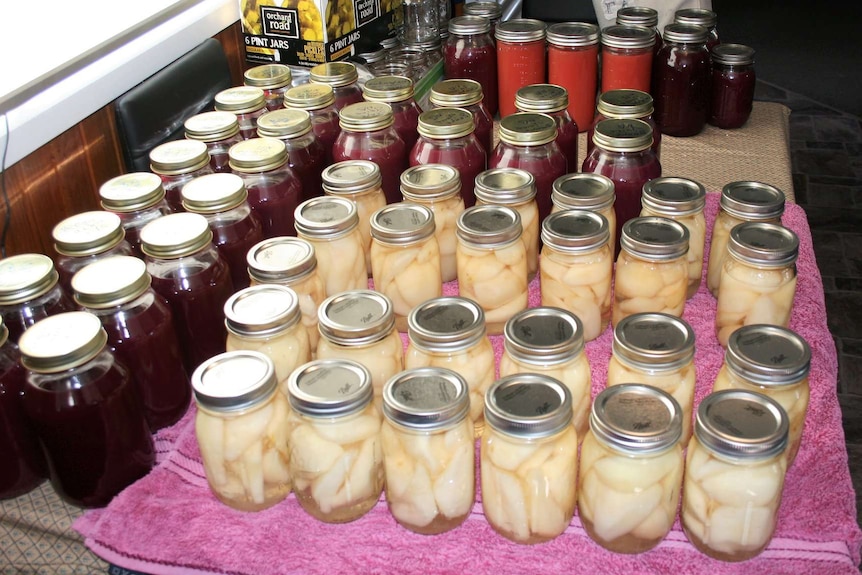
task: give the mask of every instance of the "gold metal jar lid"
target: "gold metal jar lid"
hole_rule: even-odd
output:
[[[466,136],[474,132],[475,126],[472,113],[461,108],[438,108],[422,112],[419,117],[417,130],[420,135],[433,139],[452,139]]]
[[[504,348],[511,357],[521,362],[541,366],[564,363],[573,359],[584,351],[584,334],[582,322],[577,316],[566,310],[554,307],[540,306],[518,312],[507,321],[504,328]]]
[[[666,451],[677,444],[682,434],[682,410],[678,402],[668,393],[656,387],[642,384],[627,383],[607,387],[594,400],[590,415],[590,428],[593,434],[602,444],[624,453],[634,455],[656,455]]]
[[[324,84],[306,84],[291,88],[284,93],[284,107],[307,110],[317,110],[334,104],[335,100],[334,90],[331,86]]]
[[[249,86],[237,86],[222,91],[216,94],[214,98],[214,106],[217,111],[231,112],[236,114],[249,113],[262,109],[265,105],[265,96],[264,91],[260,88]]]
[[[21,354],[21,362],[25,368],[40,373],[57,373],[80,366],[94,358],[103,350],[107,342],[107,335],[98,317],[86,311],[75,311],[53,315],[38,321],[22,334],[18,343]]]
[[[703,185],[691,179],[679,177],[659,177],[648,181],[643,185],[641,201],[644,207],[662,216],[685,216],[702,212],[705,206],[706,191]]]
[[[667,261],[682,257],[688,252],[689,246],[690,233],[686,227],[672,219],[658,216],[654,217],[642,217],[634,218],[625,223],[622,228],[620,243],[621,248],[635,256],[654,261]]]
[[[596,45],[599,41],[599,27],[591,23],[575,22],[563,22],[550,25],[547,29],[546,35],[548,43],[556,46],[569,47],[579,47]]]
[[[463,9],[464,15],[479,16],[484,17],[493,22],[495,22],[502,18],[503,11],[502,7],[499,3],[491,1],[480,1],[476,2],[471,2],[463,4]]]
[[[501,141],[511,145],[526,146],[534,146],[546,144],[555,140],[558,132],[556,122],[553,118],[545,114],[519,112],[505,117],[500,122],[499,136]]]
[[[252,67],[244,72],[244,85],[267,89],[279,89],[292,83],[292,74],[290,69],[287,65],[272,63]]]
[[[343,107],[339,112],[339,125],[342,130],[354,132],[362,132],[378,130],[391,126],[394,122],[393,110],[389,104],[381,102],[359,102]]]
[[[230,168],[237,172],[250,173],[273,170],[286,164],[289,158],[289,154],[285,143],[280,139],[265,137],[258,137],[239,142],[230,147],[228,152]]]
[[[372,290],[350,290],[329,297],[321,303],[318,309],[319,330],[322,336],[335,343],[347,346],[365,345],[376,342],[384,338],[395,328],[395,318],[391,300],[383,294]]]
[[[106,210],[122,213],[132,212],[145,209],[156,205],[164,199],[165,193],[161,179],[158,175],[150,172],[135,172],[114,177],[101,185],[99,191],[102,207]]]
[[[13,305],[32,300],[48,292],[57,284],[59,276],[50,257],[42,254],[30,253],[28,254],[21,254],[0,259],[0,305]]]
[[[605,28],[601,31],[601,42],[603,46],[622,49],[640,49],[653,47],[656,42],[656,34],[654,29],[643,26],[612,25]]]
[[[663,31],[663,41],[684,44],[703,44],[707,41],[709,30],[703,26],[676,22],[666,26]]]
[[[486,14],[481,15],[471,14],[462,15],[451,18],[448,23],[448,30],[450,34],[457,35],[472,35],[488,33],[491,29],[490,16]]]
[[[776,187],[764,183],[753,181],[735,181],[727,184],[723,187],[720,199],[720,208],[730,215],[742,220],[760,221],[778,219],[783,213],[786,199],[784,193]]]
[[[616,16],[616,24],[621,25],[626,25],[630,26],[634,25],[655,28],[658,23],[658,11],[652,8],[644,6],[626,6],[618,10]]]
[[[332,62],[317,65],[311,68],[309,72],[309,81],[313,83],[326,84],[335,87],[347,86],[358,81],[358,72],[354,64],[347,62]]]
[[[766,222],[744,222],[733,227],[730,232],[727,248],[729,254],[742,261],[758,267],[778,268],[793,265],[797,259],[799,248],[799,238],[794,232],[780,225]]]
[[[196,403],[207,410],[227,413],[246,410],[269,400],[277,390],[278,383],[276,378],[274,364],[270,358],[261,352],[246,350],[235,350],[219,354],[203,362],[192,374],[191,383]]]
[[[683,319],[667,314],[657,312],[632,314],[619,321],[614,328],[612,354],[623,363],[643,370],[658,371],[670,371],[679,369],[693,361],[695,350],[695,333],[691,326]]]
[[[708,29],[716,26],[717,20],[717,15],[714,11],[706,9],[691,8],[677,10],[674,15],[674,22],[702,26]]]
[[[725,359],[725,364],[730,371],[745,380],[768,389],[775,389],[796,384],[808,378],[811,364],[811,349],[807,342],[795,332],[785,327],[761,324],[742,326],[729,335]]]
[[[550,214],[542,221],[541,236],[544,245],[565,253],[581,253],[593,251],[607,244],[610,239],[609,221],[601,214],[591,211],[576,209],[567,209]]]
[[[103,253],[115,247],[124,240],[125,234],[120,217],[113,213],[108,211],[89,211],[70,216],[57,224],[51,231],[55,249],[59,254],[74,257],[81,257]]]
[[[297,294],[290,288],[282,285],[261,284],[242,289],[234,294],[224,303],[225,326],[229,332],[244,338],[267,338],[280,333],[296,325],[301,318]]]
[[[467,298],[455,296],[445,296],[431,299],[413,308],[408,315],[408,336],[412,345],[427,351],[441,353],[452,353],[468,349],[480,341],[486,334],[484,312],[479,304]]]
[[[486,204],[515,206],[532,201],[536,195],[535,178],[529,171],[516,168],[493,168],[479,173],[475,179],[474,191],[477,199]]]
[[[338,195],[350,195],[365,192],[379,188],[382,183],[382,174],[379,166],[374,162],[367,160],[345,160],[331,165],[324,169],[321,175],[323,191],[327,194]]]
[[[653,98],[649,93],[632,89],[617,89],[604,92],[599,96],[597,103],[597,112],[608,119],[635,119],[647,117],[653,113],[654,109]]]
[[[134,300],[146,292],[151,284],[151,277],[146,269],[146,265],[141,259],[131,256],[117,255],[96,261],[84,267],[74,274],[71,284],[75,301],[84,308],[105,309],[121,305]]]
[[[520,215],[516,210],[508,207],[492,205],[471,206],[459,215],[457,222],[456,234],[459,239],[468,243],[486,248],[500,247],[518,241],[522,233],[522,227]]]
[[[248,272],[251,279],[263,284],[283,283],[288,284],[303,278],[316,269],[317,261],[314,247],[305,239],[285,236],[267,239],[253,246],[249,251],[247,255]]]
[[[146,224],[140,231],[141,249],[145,255],[160,259],[175,259],[193,254],[211,245],[213,234],[205,217],[199,214],[185,212],[171,214],[159,217]]]
[[[486,423],[496,431],[508,435],[526,439],[536,439],[555,435],[570,427],[573,416],[572,409],[572,396],[568,388],[559,381],[549,376],[533,373],[521,373],[500,378],[491,385],[485,394],[484,415]]]
[[[412,80],[408,77],[392,75],[373,77],[366,81],[363,87],[363,96],[366,101],[387,103],[404,101],[413,97],[414,93],[414,85]]]
[[[469,413],[470,401],[468,384],[462,376],[453,370],[441,367],[420,367],[405,370],[389,379],[382,390],[383,415],[391,422],[411,430],[420,430],[426,432],[445,429],[465,419]]]
[[[497,40],[505,42],[516,43],[523,43],[544,40],[546,33],[546,24],[540,20],[525,18],[518,18],[498,23],[495,28],[495,36]]]
[[[228,139],[238,134],[240,129],[236,115],[230,112],[220,111],[214,111],[198,114],[187,119],[184,123],[185,135],[187,139],[197,140],[205,142],[215,142]]]
[[[297,138],[306,134],[312,130],[311,116],[306,110],[287,108],[268,112],[260,116],[257,120],[257,132],[258,136],[282,139],[290,139]]]
[[[604,175],[586,172],[568,174],[558,177],[552,184],[551,200],[554,205],[562,209],[580,209],[594,211],[600,211],[612,207],[615,201],[615,187],[614,182]]]
[[[432,210],[424,205],[406,202],[391,204],[374,212],[370,218],[370,233],[372,238],[386,244],[404,245],[424,240],[434,235],[436,226]]]
[[[429,101],[436,106],[446,108],[454,108],[468,106],[477,104],[483,100],[483,91],[482,86],[478,81],[467,79],[450,79],[439,81],[432,86]]]
[[[216,173],[201,176],[193,179],[183,186],[181,192],[183,207],[186,211],[201,214],[213,214],[226,211],[240,206],[246,201],[248,194],[242,178],[234,174],[228,173]]]
[[[305,416],[326,418],[341,417],[357,413],[366,407],[373,400],[372,375],[366,367],[358,362],[346,359],[317,359],[303,365],[292,372],[287,381],[288,400],[292,409]]]
[[[515,105],[517,110],[521,112],[546,113],[561,111],[567,108],[569,103],[569,99],[567,90],[561,86],[553,84],[533,84],[518,89],[515,96]]]
[[[345,235],[358,226],[359,221],[357,209],[353,202],[345,198],[330,196],[322,196],[303,201],[296,209],[294,215],[296,232],[311,238],[318,239],[332,239]]]
[[[413,166],[402,172],[400,179],[400,189],[405,200],[418,202],[444,199],[454,196],[460,192],[461,188],[460,174],[457,168],[442,164],[426,164]]]
[[[770,459],[783,453],[787,446],[789,431],[789,420],[786,411],[774,400],[763,394],[737,389],[726,389],[707,395],[698,406],[693,431],[699,443],[710,452],[733,459],[754,460]]]
[[[651,147],[653,140],[653,132],[651,127],[647,122],[637,119],[606,119],[598,122],[594,129],[593,141],[596,146],[609,151],[622,152],[633,152],[645,150]]]
[[[178,175],[193,172],[207,166],[210,160],[208,148],[204,142],[196,140],[183,139],[167,142],[156,147],[149,153],[150,167],[154,173],[162,175]]]

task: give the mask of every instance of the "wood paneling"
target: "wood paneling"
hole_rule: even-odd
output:
[[[245,47],[242,35],[241,23],[238,20],[235,24],[227,28],[215,36],[215,37],[222,45],[226,55],[230,69],[232,83],[237,86],[243,84],[243,73],[250,66],[245,60]]]

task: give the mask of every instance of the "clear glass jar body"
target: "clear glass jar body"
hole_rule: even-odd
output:
[[[319,277],[323,281],[325,293],[327,297],[344,291],[367,288],[368,282],[367,268],[365,261],[365,251],[362,238],[358,226],[344,234],[331,238],[314,237],[299,233],[295,235],[313,244],[318,264],[317,268]]]
[[[498,111],[497,88],[497,56],[496,47],[490,33],[462,34],[450,33],[443,46],[444,60],[444,76],[448,79],[470,79],[478,81],[482,86],[484,102],[488,112],[492,118]]]
[[[143,208],[139,210],[124,212],[117,212],[110,210],[105,210],[116,214],[120,219],[125,232],[125,240],[130,245],[132,255],[143,259],[144,255],[140,247],[141,242],[140,237],[140,230],[149,222],[160,217],[171,213],[171,209],[164,199],[154,205]]]
[[[306,329],[301,323],[297,323],[276,333],[264,335],[241,334],[233,331],[228,331],[226,343],[226,351],[244,350],[257,351],[264,354],[271,359],[274,365],[276,378],[279,384],[283,384],[294,370],[301,365],[312,360],[311,350]]]
[[[197,169],[182,173],[176,174],[163,174],[159,173],[165,193],[165,199],[172,213],[176,213],[185,211],[182,205],[182,198],[181,193],[182,187],[190,181],[198,177],[214,173],[212,166],[208,163]]]
[[[756,80],[753,64],[741,65],[721,64],[713,62],[711,70],[711,86],[710,109],[708,123],[723,129],[733,129],[741,127],[746,123],[752,111]]]
[[[456,254],[457,244],[457,237],[456,233],[458,216],[465,210],[463,198],[458,192],[446,197],[420,200],[414,197],[411,201],[424,205],[433,211],[435,222],[435,235],[439,249],[442,281],[447,282],[457,278]]]
[[[240,135],[242,140],[247,140],[257,137],[257,119],[268,111],[268,110],[264,103],[261,107],[253,110],[243,111],[234,111],[233,113],[237,116],[237,120],[240,128]]]
[[[430,235],[424,239],[404,245],[395,244],[384,242],[376,238],[372,240],[370,253],[375,290],[385,295],[391,300],[397,329],[403,332],[407,332],[407,317],[413,308],[430,299],[442,296],[441,264],[439,247],[434,236]]]
[[[284,94],[293,86],[290,82],[283,86],[275,88],[263,88],[266,103],[265,106],[267,111],[274,111],[282,109],[284,106]]]
[[[707,271],[707,286],[714,297],[718,298],[720,278],[727,252],[727,246],[731,229],[739,224],[750,220],[744,220],[730,214],[724,210],[720,210],[715,220],[712,232]],[[781,223],[780,217],[758,221],[777,224]]]
[[[293,478],[294,490],[297,500],[305,511],[317,519],[329,523],[344,523],[357,519],[374,507],[383,489],[385,475],[380,437],[381,416],[371,403],[357,413],[339,417],[307,417],[291,409],[288,419],[288,443],[290,456],[289,463]]]
[[[545,144],[528,146],[514,145],[501,140],[489,157],[488,165],[489,169],[498,168],[519,168],[529,172],[534,176],[536,189],[535,200],[538,206],[539,220],[543,221],[551,212],[552,203],[550,198],[554,180],[568,172],[566,158],[559,146],[553,141]]]
[[[426,535],[438,534],[455,528],[467,518],[473,506],[475,486],[475,453],[473,427],[470,418],[463,418],[460,422],[444,429],[427,431],[409,429],[384,420],[381,430],[381,441],[384,458],[386,499],[390,511],[398,523],[411,531]]]
[[[400,175],[408,166],[408,150],[405,144],[393,127],[386,128],[365,132],[358,132],[343,130],[334,143],[332,154],[335,162],[350,160],[370,160],[380,167],[382,178],[382,186],[387,203],[395,203],[401,200],[400,187]]]
[[[710,81],[710,56],[705,44],[684,44],[665,40],[663,47],[656,57],[653,73],[655,118],[663,134],[681,137],[693,136],[701,132],[705,125],[709,113]]]
[[[306,109],[311,117],[312,130],[323,146],[326,154],[327,164],[331,164],[333,161],[332,153],[334,144],[341,131],[339,120],[338,112],[334,104],[329,105],[318,109]]]
[[[546,74],[545,39],[523,42],[510,42],[497,38],[497,52],[498,110],[501,118],[516,113],[515,99],[516,91],[525,86],[544,83]]]
[[[684,255],[667,261],[650,260],[636,256],[625,250],[621,250],[617,260],[615,270],[614,299],[611,322],[614,326],[625,317],[636,313],[659,312],[681,317],[684,309],[688,279],[688,265]]]
[[[686,259],[688,267],[688,281],[686,293],[686,299],[693,297],[700,287],[702,276],[705,246],[706,226],[705,217],[702,210],[695,213],[683,215],[677,215],[666,212],[658,212],[643,206],[640,216],[658,216],[672,219],[685,226],[689,233],[689,249],[686,255]]]
[[[573,119],[566,108],[555,112],[545,112],[554,119],[557,125],[557,135],[556,142],[566,159],[567,163],[567,173],[576,171],[579,165],[578,158],[578,136],[580,129]]]
[[[725,561],[743,561],[756,556],[769,544],[776,527],[787,465],[785,453],[766,459],[752,460],[734,459],[722,457],[707,449],[693,436],[687,450],[682,503],[680,517],[683,529],[690,542],[701,552],[713,558]]]
[[[631,118],[643,120],[648,123],[652,129],[653,141],[651,148],[654,152],[657,160],[660,160],[661,142],[662,135],[660,127],[656,124],[652,113],[644,116],[633,117]],[[595,147],[593,140],[593,136],[595,131],[595,126],[601,121],[607,119],[623,119],[623,117],[609,117],[597,112],[590,125],[587,137],[587,156],[590,155]]]
[[[393,127],[404,142],[408,155],[418,138],[417,128],[418,124],[418,120],[421,110],[418,105],[412,97],[405,100],[389,102],[393,113]]]
[[[519,239],[502,246],[488,248],[466,243],[459,239],[456,250],[457,272],[459,283],[459,294],[476,302],[482,307],[485,314],[486,328],[489,334],[498,334],[502,332],[506,322],[514,315],[528,306],[528,273],[526,251],[523,241]]]
[[[476,176],[487,168],[487,154],[474,133],[462,137],[443,139],[435,139],[420,135],[409,157],[410,166],[422,165],[436,163],[450,165],[458,170],[461,178],[461,194],[465,207],[472,207],[475,203],[474,185]]]
[[[552,436],[538,439],[527,439],[503,434],[486,425],[481,442],[481,463],[480,472],[483,510],[491,527],[504,537],[517,543],[532,544],[548,541],[560,535],[571,521],[577,498],[577,436],[573,426],[567,426],[565,430]]]
[[[243,139],[239,132],[231,136],[221,140],[209,141],[205,141],[210,157],[210,166],[213,173],[230,173],[229,159],[228,152],[231,146],[242,141]]]
[[[616,237],[616,231],[617,227],[616,214],[613,203],[605,208],[599,209],[595,209],[580,207],[574,209],[585,209],[604,216],[608,220],[609,237],[612,238]],[[551,212],[552,214],[569,208],[553,203]]]
[[[675,520],[683,476],[683,453],[679,443],[658,454],[637,455],[616,450],[601,442],[589,431],[582,444],[579,473],[578,512],[587,534],[602,547],[617,553],[635,554],[647,551],[660,543],[671,529]]]
[[[287,162],[275,168],[266,170],[242,172],[234,170],[235,174],[241,177],[248,192],[248,204],[259,220],[263,230],[264,239],[279,236],[296,236],[294,225],[294,212],[301,200],[303,194],[300,179]]]
[[[72,278],[77,271],[90,264],[108,257],[122,255],[132,255],[132,246],[124,240],[103,252],[82,256],[75,256],[60,254],[59,252],[55,260],[55,267],[59,275],[59,281],[66,293],[72,293],[71,282]]]
[[[548,62],[548,79],[549,83],[562,86],[567,90],[569,101],[568,112],[575,123],[579,131],[586,131],[590,126],[593,120],[597,87],[598,49],[598,44],[583,46],[567,46],[549,43],[547,52]],[[575,171],[578,166],[577,159],[570,163],[569,171]]]
[[[65,291],[58,282],[46,292],[27,301],[16,304],[0,305],[0,315],[3,319],[3,324],[8,328],[10,341],[17,342],[23,332],[41,319],[52,315],[75,310],[75,305]]]
[[[517,204],[507,204],[507,206],[517,211],[521,217],[522,231],[521,238],[524,243],[526,251],[528,270],[528,277],[531,281],[536,274],[539,268],[539,249],[540,221],[537,202],[533,199]],[[482,205],[486,203],[477,199],[477,205]]]
[[[355,81],[349,84],[340,86],[332,86],[335,97],[335,101],[334,105],[336,110],[340,110],[346,106],[364,101],[361,89]]]
[[[313,131],[297,137],[283,139],[288,151],[288,160],[290,168],[295,172],[301,184],[302,192],[302,201],[322,195],[322,184],[321,173],[327,165],[327,154],[331,154]]]
[[[277,283],[291,288],[296,293],[301,314],[301,322],[306,332],[309,348],[313,358],[315,355],[320,336],[318,328],[318,309],[320,305],[326,298],[324,284],[316,268],[301,277]],[[250,284],[255,285],[260,283],[252,279]],[[278,365],[275,372],[279,374]],[[283,380],[279,376],[279,381]]]
[[[382,186],[378,185],[368,189],[356,192],[331,194],[351,200],[356,207],[357,212],[357,216],[359,220],[358,227],[362,242],[363,250],[366,266],[367,276],[372,276],[371,255],[371,249],[372,243],[370,218],[377,211],[387,205],[387,199],[383,191]]]
[[[246,256],[249,250],[255,245],[264,239],[262,226],[256,214],[252,213],[250,206],[245,202],[234,208],[221,212],[209,214],[202,214],[206,218],[213,233],[213,242],[229,267],[233,289],[237,291],[249,286]]]
[[[640,48],[622,48],[605,45],[602,47],[601,68],[601,93],[616,89],[634,89],[649,93],[651,84],[651,76],[653,67],[654,49],[653,45]]]
[[[570,253],[544,245],[540,262],[540,281],[542,305],[562,308],[577,315],[583,324],[585,341],[591,341],[597,338],[609,324],[611,315],[611,283],[614,262],[611,248],[608,243],[596,249],[583,253]]]

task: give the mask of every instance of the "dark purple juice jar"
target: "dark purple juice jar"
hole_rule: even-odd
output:
[[[475,129],[474,134],[488,155],[492,152],[494,143],[493,137],[494,125],[493,118],[484,102],[484,98],[481,84],[474,80],[466,79],[456,79],[439,81],[432,87],[429,100],[434,108],[461,108],[470,112],[473,116]]]
[[[214,111],[198,114],[187,119],[184,123],[185,135],[186,139],[202,141],[206,144],[210,155],[210,165],[214,173],[230,173],[228,153],[229,148],[243,139],[241,135],[237,116],[230,112]]]
[[[118,215],[105,211],[91,211],[74,215],[59,222],[52,230],[52,237],[57,255],[55,263],[61,285],[67,294],[71,294],[71,280],[76,272],[87,265],[104,258],[116,255],[132,255],[132,249],[129,243],[124,240],[125,233]]]
[[[311,118],[312,131],[323,146],[326,154],[327,164],[332,162],[332,148],[340,132],[338,111],[335,107],[335,97],[332,87],[324,84],[306,84],[292,88],[286,92],[284,100],[286,108],[304,110],[308,112]]]
[[[600,95],[597,102],[595,119],[588,132],[587,143],[587,156],[594,148],[593,138],[595,125],[603,119],[639,119],[648,123],[653,131],[653,140],[652,149],[660,159],[661,132],[653,119],[653,98],[649,93],[637,90],[627,89],[618,89],[605,92]]]
[[[63,499],[76,506],[99,507],[107,505],[120,491],[149,472],[155,462],[155,451],[152,438],[128,369],[117,360],[107,344],[107,335],[98,317],[84,311],[64,313],[41,320],[22,336],[20,346],[22,364],[28,369],[23,399],[25,410],[40,440],[47,458],[52,486]]]
[[[59,282],[59,275],[50,257],[40,254],[21,254],[0,259],[0,315],[9,332],[9,337],[12,342],[17,342],[24,331],[43,318],[63,312],[75,310],[74,304]]]
[[[707,30],[703,27],[677,23],[665,26],[663,47],[657,56],[653,68],[653,76],[654,118],[664,135],[684,137],[697,135],[704,128],[709,112],[710,84],[710,57],[706,46]]]
[[[102,208],[117,215],[120,219],[125,232],[125,238],[131,247],[133,255],[143,258],[143,254],[140,249],[140,229],[154,219],[169,214],[171,210],[166,201],[161,178],[155,174],[148,172],[136,172],[121,175],[105,182],[99,189]]]
[[[288,163],[302,183],[302,201],[321,195],[321,174],[327,163],[327,153],[323,145],[312,129],[311,115],[306,110],[292,109],[280,109],[263,115],[258,120],[258,136],[263,137],[276,138],[283,141],[288,151]]]
[[[248,193],[248,203],[262,225],[264,238],[289,235],[295,235],[293,216],[294,211],[301,201],[303,193],[301,182],[296,173],[289,167],[289,155],[285,143],[281,140],[273,138],[254,138],[234,145],[229,152],[231,167],[234,173],[242,178]]]
[[[710,124],[723,129],[732,129],[741,127],[746,123],[752,111],[756,77],[754,67],[754,49],[740,44],[719,44],[713,48],[711,53],[712,61],[710,110],[708,121]]]
[[[233,292],[229,267],[212,243],[213,235],[206,218],[198,214],[184,213],[165,216],[148,224],[142,231],[142,248],[146,256],[147,270],[152,277],[152,288],[168,301],[183,355],[183,362],[187,373],[191,373],[203,361],[225,350],[226,329],[224,325],[222,312],[224,304]]]
[[[152,150],[149,155],[151,171],[161,177],[166,200],[172,212],[182,212],[181,189],[187,182],[196,177],[207,174],[213,173],[210,163],[210,158],[207,146],[203,141],[184,139],[167,142],[158,146]]]
[[[477,81],[481,84],[485,105],[492,118],[497,112],[497,72],[496,47],[490,32],[491,24],[487,18],[469,15],[452,18],[448,23],[449,36],[443,45],[444,59],[444,76],[448,79],[468,79]]]
[[[413,82],[410,78],[402,76],[378,76],[367,81],[363,87],[363,96],[366,101],[373,102],[387,103],[391,106],[394,120],[393,127],[404,142],[408,151],[412,149],[418,137],[417,129],[418,125],[418,120],[421,110],[414,100],[414,93]]]
[[[212,174],[195,179],[183,188],[183,204],[186,211],[203,215],[207,220],[213,233],[213,242],[229,266],[234,292],[249,286],[250,280],[247,271],[247,253],[255,245],[264,239],[261,223],[250,207],[247,200],[248,194],[242,179],[234,174]]]
[[[309,70],[309,83],[329,85],[333,88],[335,99],[335,107],[339,112],[346,106],[363,101],[362,92],[358,84],[358,72],[354,64],[347,62],[330,62],[315,66]]]
[[[578,166],[578,139],[579,127],[574,121],[568,112],[569,100],[566,89],[560,86],[549,84],[536,84],[521,88],[516,92],[515,105],[519,112],[538,113],[546,114],[555,120],[557,127],[557,135],[556,142],[567,159],[567,172],[576,171]]]
[[[706,42],[707,48],[711,51],[720,41],[717,29],[717,15],[713,10],[693,8],[691,9],[681,9],[676,11],[674,15],[674,23],[679,23],[689,25],[698,25],[708,29],[708,34]]]
[[[264,90],[251,86],[237,86],[221,91],[214,96],[214,106],[216,111],[230,112],[236,115],[240,130],[240,135],[243,140],[256,137],[256,119],[267,112]]]
[[[75,301],[85,310],[97,316],[108,336],[108,343],[121,363],[129,368],[131,378],[137,389],[150,430],[154,432],[179,420],[187,410],[191,395],[190,380],[183,366],[181,350],[168,302],[151,288],[151,277],[146,270],[146,264],[140,259],[127,256],[117,256],[99,261],[84,268],[75,275],[73,283]]]
[[[292,79],[292,73],[289,67],[283,64],[272,63],[257,66],[250,68],[244,72],[244,85],[261,88],[264,92],[267,111],[274,111],[283,108],[283,95],[291,87]]]

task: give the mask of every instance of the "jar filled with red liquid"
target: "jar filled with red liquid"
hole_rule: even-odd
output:
[[[719,44],[712,49],[711,88],[709,123],[723,129],[732,129],[742,127],[751,115],[755,88],[754,49],[740,44]]]
[[[239,86],[226,89],[216,94],[214,98],[214,106],[217,111],[231,112],[237,116],[242,139],[248,139],[256,136],[256,120],[267,111],[264,90],[251,86]]]
[[[154,148],[149,154],[150,170],[161,177],[162,183],[165,193],[165,198],[172,212],[182,212],[181,189],[187,182],[198,176],[214,173],[210,163],[209,151],[205,143],[197,140],[183,139],[164,143]]]
[[[467,79],[442,80],[432,86],[429,101],[434,108],[462,108],[472,113],[475,127],[474,134],[487,153],[493,151],[493,139],[494,123],[493,118],[484,102],[483,89],[478,81]]]
[[[52,237],[57,254],[56,263],[60,283],[66,292],[71,294],[71,281],[74,274],[84,266],[104,258],[116,255],[131,255],[132,251],[131,246],[124,239],[125,233],[118,216],[108,211],[91,211],[77,214],[63,220],[52,229]]]
[[[228,153],[229,148],[243,139],[240,134],[239,123],[236,116],[230,112],[212,111],[214,112],[206,112],[193,116],[185,121],[184,126],[186,139],[197,140],[206,143],[210,156],[210,164],[213,171],[217,173],[230,172]]]
[[[495,44],[490,33],[491,25],[488,19],[480,16],[460,16],[449,20],[449,35],[444,46],[444,76],[449,79],[469,79],[478,81],[481,85],[488,111],[492,117],[496,114],[498,106],[497,97],[497,56]]]
[[[601,31],[602,50],[601,65],[601,92],[623,88],[634,89],[649,93],[651,84],[651,76],[656,38],[656,33],[650,28],[639,26],[628,26],[612,25]]]
[[[155,462],[155,451],[152,438],[128,369],[117,361],[107,344],[107,335],[97,316],[82,311],[60,314],[40,321],[20,339],[21,362],[28,371],[23,400],[26,412],[36,431],[48,460],[52,487],[65,501],[80,507],[99,507],[107,505],[120,491],[148,473]]]
[[[233,291],[229,267],[212,242],[213,234],[206,219],[198,214],[184,213],[165,216],[148,224],[141,232],[142,248],[146,256],[147,270],[152,277],[152,288],[168,301],[173,314],[174,324],[180,342],[185,368],[189,374],[203,361],[225,350],[226,331],[223,320],[223,306]]]
[[[414,99],[414,92],[413,81],[406,76],[380,76],[367,80],[363,88],[363,96],[366,101],[390,104],[393,115],[393,127],[405,143],[408,153],[412,148],[418,137],[417,130],[418,120],[421,110]]]
[[[263,137],[276,138],[283,141],[288,151],[288,164],[296,173],[302,185],[302,200],[321,195],[321,173],[327,163],[327,153],[323,145],[312,129],[311,115],[306,111],[295,109],[282,109],[268,112],[258,119],[258,136]]]
[[[358,73],[355,65],[348,62],[333,62],[315,65],[309,72],[309,82],[313,84],[324,84],[332,87],[335,95],[335,108],[339,111],[346,106],[363,101],[362,92],[358,84]]]
[[[302,195],[302,186],[297,174],[288,166],[289,155],[285,143],[281,140],[273,138],[255,138],[238,143],[230,149],[230,165],[234,173],[242,178],[248,193],[248,204],[262,223],[264,238],[287,235],[295,235],[293,224],[293,212],[301,201]]]
[[[461,178],[461,193],[465,206],[469,207],[475,204],[474,186],[475,178],[480,172],[486,169],[488,155],[474,133],[475,128],[473,116],[469,111],[459,108],[439,108],[424,112],[420,115],[418,130],[420,136],[410,155],[410,165],[445,164],[457,169]]]
[[[658,52],[662,45],[662,38],[658,27],[658,13],[655,9],[644,6],[625,6],[618,10],[616,16],[616,24],[624,26],[640,26],[652,29],[655,33],[656,37],[656,42],[654,46],[654,54]]]
[[[332,147],[340,132],[338,112],[335,107],[335,96],[332,87],[322,84],[306,84],[290,89],[285,93],[284,102],[286,108],[304,110],[308,112],[311,118],[312,131],[323,146],[326,154],[327,162],[332,162]]]
[[[653,141],[652,148],[659,159],[660,157],[661,132],[653,118],[653,99],[650,94],[638,90],[624,89],[618,89],[602,93],[598,99],[595,118],[589,130],[587,140],[587,154],[591,153],[594,147],[593,138],[595,125],[600,121],[606,119],[639,119],[648,123],[653,131]]]
[[[653,90],[655,110],[654,117],[663,134],[682,137],[693,136],[701,132],[705,125],[709,113],[710,101],[710,57],[706,45],[707,31],[704,27],[681,24],[669,24],[664,31],[664,44],[656,59],[653,71]]]
[[[129,256],[116,256],[88,265],[76,274],[72,283],[75,300],[83,309],[97,316],[108,335],[108,344],[112,347],[117,358],[127,367],[143,404],[144,415],[152,432],[175,423],[186,413],[191,394],[189,379],[182,362],[182,354],[174,325],[173,316],[166,300],[152,289],[150,276],[143,261]]]
[[[290,69],[287,65],[272,63],[252,67],[244,72],[244,85],[263,89],[265,98],[267,111],[274,111],[282,108],[284,93],[291,87],[292,79],[292,74]]]
[[[617,255],[619,251],[621,229],[626,222],[639,215],[641,208],[641,195],[643,186],[647,181],[661,176],[661,165],[652,147],[652,130],[649,124],[638,119],[624,120],[608,119],[600,121],[596,126],[593,138],[595,147],[584,160],[581,171],[596,173],[606,176],[614,183],[616,198],[614,205],[617,227],[614,241]]]
[[[551,84],[536,84],[520,88],[516,94],[516,106],[519,112],[542,113],[549,115],[557,122],[557,136],[556,141],[566,158],[568,171],[575,171],[578,164],[578,135],[579,129],[569,114],[568,109],[568,95],[565,88]]]
[[[539,20],[518,18],[506,21],[497,25],[495,32],[497,48],[498,109],[501,118],[516,113],[515,94],[521,87],[545,82],[546,71],[545,44],[545,23]]]
[[[717,27],[717,14],[713,11],[706,9],[682,9],[676,11],[674,17],[674,23],[679,23],[689,25],[698,25],[708,29],[708,36],[706,42],[708,51],[720,43]]]
[[[547,30],[548,54],[548,83],[563,87],[568,93],[568,112],[580,131],[586,131],[591,125],[594,113],[597,89],[598,70],[599,30],[595,24],[576,22],[553,23]]]
[[[567,173],[567,159],[555,140],[558,132],[556,121],[546,114],[528,113],[520,113],[504,118],[500,123],[499,137],[500,141],[489,159],[489,168],[501,168],[506,167],[519,168],[532,174],[535,179],[535,186],[537,191],[536,200],[539,210],[539,221],[543,220],[551,211],[551,194],[553,182],[559,177]]]
[[[74,304],[59,283],[59,276],[50,257],[40,254],[30,253],[11,256],[0,260],[0,315],[9,332],[10,341],[17,342],[24,331],[40,320],[51,315],[74,310]]]
[[[0,317],[0,427],[3,431],[3,436],[0,442],[0,457],[4,463],[0,471],[0,500],[23,495],[38,486],[47,475],[47,468],[42,450],[31,424],[24,414],[23,394],[26,383],[26,373],[20,362],[20,353],[18,347],[9,337],[9,333]]]
[[[100,186],[99,192],[102,208],[119,216],[125,231],[125,238],[131,247],[133,255],[143,258],[143,254],[140,250],[140,229],[154,219],[169,214],[171,210],[165,199],[165,193],[161,178],[157,175],[149,172],[133,172],[112,178]]]
[[[584,210],[600,214],[608,221],[609,237],[612,241],[616,234],[616,215],[614,209],[614,204],[616,199],[614,182],[607,177],[600,174],[586,172],[568,173],[553,182],[551,197],[552,205],[552,213],[570,209]]]

